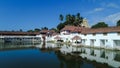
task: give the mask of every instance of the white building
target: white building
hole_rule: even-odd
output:
[[[78,36],[82,37],[82,44],[84,44],[90,46],[100,47],[111,48],[119,49],[120,47],[120,27],[108,27],[106,28],[89,29],[86,29],[82,30],[81,35]]]
[[[119,49],[120,51],[120,27],[112,27],[100,28],[94,29],[83,27],[68,26],[66,26],[61,30],[60,35],[59,35],[54,36],[50,39],[55,41],[62,40],[64,41],[62,42],[69,42],[73,43],[77,41],[81,42],[82,45],[93,47],[107,48],[109,49],[113,48],[111,49]],[[55,39],[56,36],[57,36],[61,37],[59,39]],[[72,39],[76,36],[77,37],[79,37],[79,39]]]

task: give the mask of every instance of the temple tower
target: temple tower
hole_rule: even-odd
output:
[[[88,23],[87,19],[83,19],[83,21],[81,25],[82,26],[88,28],[90,27]]]

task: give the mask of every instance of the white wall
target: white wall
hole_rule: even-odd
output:
[[[64,42],[69,42],[67,41],[73,42],[72,38],[77,35],[81,37],[81,38],[85,40],[85,42],[82,41],[82,43],[85,43],[82,45],[86,44],[84,45],[91,46],[90,44],[91,40],[95,40],[94,43],[94,45],[92,46],[97,47],[102,47],[104,46],[100,45],[101,41],[101,40],[105,40],[105,46],[104,47],[107,48],[119,48],[120,50],[120,46],[116,46],[113,44],[115,44],[114,40],[120,40],[120,35],[118,35],[118,34],[114,32],[115,33],[107,33],[107,35],[103,35],[103,33],[99,33],[95,35],[91,34],[87,34],[87,35],[75,33],[67,35],[65,35],[62,33],[61,35],[57,35],[59,36],[63,39],[61,40],[64,40]],[[52,38],[50,39],[55,41],[55,39],[53,39],[57,36],[52,36],[54,37],[50,37]]]
[[[105,43],[105,47],[106,47],[110,48],[108,47],[112,48],[116,46],[112,44],[114,44],[113,40],[120,40],[120,36],[118,35],[116,34],[118,33],[107,33],[107,35],[106,36],[101,33],[102,34],[97,34],[95,35],[91,34],[87,34],[86,36],[83,34],[79,35],[83,38],[81,39],[86,39],[87,41],[85,43],[86,45],[90,45],[90,41],[91,39],[95,39],[96,40],[94,45],[100,47],[101,45],[100,44],[100,40],[106,40]]]

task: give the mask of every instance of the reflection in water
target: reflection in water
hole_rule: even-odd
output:
[[[77,47],[69,45],[61,44],[43,43],[11,43],[4,43],[0,44],[0,68],[32,68],[89,68],[103,68],[116,67],[120,67],[120,51],[112,51],[101,49],[97,49],[81,47]],[[9,67],[4,67],[7,66]],[[12,65],[14,66],[11,66]],[[17,65],[19,66],[16,66]]]
[[[115,54],[114,60],[118,61],[119,63],[120,61],[120,52],[119,52]]]
[[[103,50],[100,51],[100,56],[101,58],[105,58],[105,51]]]
[[[101,49],[86,48],[84,47],[74,47],[71,46],[68,48],[69,47],[65,48],[65,46],[63,46],[61,50],[60,48],[62,54],[66,55],[67,57],[67,54],[72,54],[70,55],[75,56],[76,55],[74,52],[75,50],[78,51],[79,54],[77,54],[79,56],[85,61],[82,62],[87,61],[91,62],[89,63],[96,64],[94,66],[100,67],[104,68],[102,67],[110,67],[108,66],[113,67],[120,67],[120,51],[113,51]],[[70,48],[72,47],[72,49]]]
[[[35,46],[41,44],[39,43],[0,43],[0,50],[8,50],[12,49],[10,50],[15,49],[26,48]]]
[[[83,47],[77,47],[68,45],[58,44],[46,44],[45,47],[45,49],[49,51],[50,49],[48,48],[52,48],[53,50],[54,51],[55,51],[57,56],[60,61],[60,67],[62,68],[66,67],[64,68],[79,68],[81,67],[86,68],[86,66],[93,68],[96,67],[101,67],[99,68],[103,67],[101,68],[108,67],[120,67],[120,58],[119,60],[120,56],[120,51],[113,51],[102,49],[87,48]],[[59,48],[59,51],[56,51],[56,48]]]

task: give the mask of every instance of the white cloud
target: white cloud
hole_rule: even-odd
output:
[[[120,21],[120,12],[117,13],[113,14],[112,14],[104,18],[104,21],[108,23],[109,24],[116,25],[116,23],[119,19]]]
[[[104,10],[104,8],[96,8],[91,11],[87,13],[91,13],[100,12]]]
[[[96,8],[92,11],[97,12],[99,12],[104,10],[104,8]]]
[[[120,6],[115,3],[101,3],[102,8],[103,7],[110,8],[120,8],[118,7]]]
[[[114,8],[118,8],[120,7],[116,4],[114,3],[111,3],[107,4],[107,7]]]
[[[90,13],[88,14],[99,12],[101,12],[107,9],[108,8],[109,9],[110,8],[114,8],[119,9],[120,8],[119,5],[118,5],[114,3],[101,3],[101,6],[97,8],[95,8],[87,13]],[[92,0],[95,1],[97,0]]]
[[[109,15],[105,17],[100,16],[90,17],[89,20],[89,24],[92,25],[93,25],[99,22],[104,22],[108,24],[110,26],[116,26],[117,21],[120,20],[120,12],[116,13]]]

